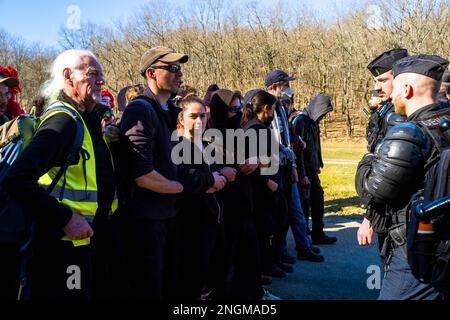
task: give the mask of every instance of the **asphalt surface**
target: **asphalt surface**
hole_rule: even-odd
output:
[[[365,247],[359,247],[356,238],[356,233],[362,218],[339,216],[324,217],[326,235],[335,236],[339,239],[335,245],[320,245],[321,253],[325,258],[325,262],[317,263],[298,260],[293,266],[294,272],[288,274],[286,278],[273,278],[273,283],[269,287],[271,292],[284,300],[375,300],[379,294],[379,288],[369,289],[368,282],[377,288],[379,282],[373,278],[378,274],[380,282],[383,274],[378,253],[378,245],[375,239],[375,244]],[[291,255],[296,254],[294,240],[289,230],[288,239],[288,248]]]

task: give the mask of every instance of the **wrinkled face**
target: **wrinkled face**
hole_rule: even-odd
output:
[[[5,85],[2,82],[0,85],[0,115],[3,115],[7,110],[7,106],[9,94],[9,88]]]
[[[85,106],[101,102],[101,87],[105,82],[102,70],[100,64],[92,57],[87,56],[82,58],[82,62],[81,66],[72,72],[70,76],[73,84],[73,93],[74,97],[70,97]]]
[[[389,100],[392,93],[393,87],[393,80],[394,78],[391,70],[376,77],[374,77],[375,83],[375,91],[376,89],[379,93],[379,97],[383,100],[381,101],[385,102]]]
[[[402,75],[400,75],[393,79],[392,83],[393,87],[391,95],[392,101],[394,105],[396,113],[403,116],[406,116],[406,101],[407,101],[404,96],[405,91],[407,86],[402,80]]]
[[[156,84],[159,90],[170,93],[170,94],[177,93],[183,81],[181,80],[183,75],[181,69],[181,63],[177,62],[169,64],[159,61],[149,68],[152,70],[154,79],[156,80]],[[177,71],[173,70],[173,71],[157,68],[163,65],[163,67],[172,65],[179,66],[172,69],[178,69]],[[153,67],[157,67],[154,70]]]
[[[206,128],[207,120],[207,115],[206,110],[202,104],[196,102],[191,104],[183,111],[183,115],[181,120],[181,124],[184,129],[184,136],[189,138],[193,138],[195,133],[199,138]]]

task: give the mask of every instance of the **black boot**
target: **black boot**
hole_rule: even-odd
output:
[[[311,248],[307,248],[309,249],[299,251],[297,257],[297,259],[302,260],[314,262],[322,262],[324,261],[324,257],[322,255],[315,253]]]

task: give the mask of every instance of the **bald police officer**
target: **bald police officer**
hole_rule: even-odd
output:
[[[431,138],[422,127],[417,126],[417,122],[422,120],[437,121],[443,118],[450,119],[450,110],[437,102],[437,95],[442,75],[448,65],[447,61],[438,56],[430,55],[417,55],[400,59],[393,67],[393,91],[391,95],[395,108],[395,112],[401,115],[407,116],[407,123],[402,123],[395,126],[388,131],[384,139],[376,149],[374,154],[369,153],[365,156],[370,164],[365,169],[363,182],[357,185],[358,193],[367,193],[370,203],[385,204],[392,208],[390,215],[392,222],[384,244],[387,249],[385,263],[386,272],[379,299],[425,299],[429,300],[441,298],[439,292],[431,286],[423,283],[414,277],[406,259],[406,224],[408,205],[412,196],[422,187],[427,167],[439,153]]]

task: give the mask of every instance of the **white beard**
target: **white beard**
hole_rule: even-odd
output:
[[[94,94],[93,92],[92,99],[98,103],[102,103],[102,99],[101,92],[95,92]]]

